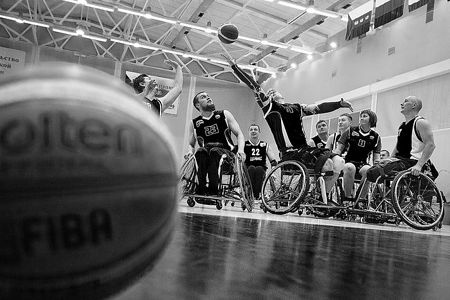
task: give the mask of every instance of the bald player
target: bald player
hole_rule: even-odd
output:
[[[389,175],[397,171],[411,169],[413,175],[418,175],[421,171],[433,178],[437,177],[438,173],[436,169],[431,163],[430,158],[435,148],[433,133],[429,122],[418,114],[422,108],[422,101],[415,96],[407,96],[400,105],[401,111],[405,118],[405,122],[401,124],[398,130],[397,142],[390,158],[382,161],[378,164],[370,168],[367,172],[367,178],[374,182],[381,175],[385,174]]]

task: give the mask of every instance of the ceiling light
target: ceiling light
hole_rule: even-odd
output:
[[[80,28],[77,28],[75,32],[76,32],[77,35],[84,35],[84,31]]]
[[[245,40],[245,41],[249,41],[257,43],[262,43],[262,40],[248,37],[244,36],[241,36],[239,35],[238,39]]]
[[[284,6],[294,8],[300,10],[306,10],[307,8],[305,6],[299,5],[298,4],[287,1],[278,1],[277,3]]]
[[[337,43],[333,41],[333,42],[330,43],[330,47],[334,49],[336,49],[338,45],[337,44]]]
[[[63,29],[53,28],[51,29],[55,32],[66,34],[69,35],[76,36],[77,34],[76,32]]]
[[[308,60],[312,60],[313,59],[313,55],[312,54],[308,54],[307,57]]]
[[[291,68],[296,68],[297,66],[297,64],[293,62],[293,63],[290,64]]]
[[[106,42],[108,40],[105,38],[96,36],[88,34],[81,35],[83,36],[81,37],[85,38],[98,41],[102,42]]]
[[[168,23],[173,24],[179,23],[177,21],[172,19],[161,17],[148,13],[143,16],[148,19],[152,19]]]
[[[276,73],[274,73],[270,76],[275,79],[276,77],[277,79],[277,77]]]

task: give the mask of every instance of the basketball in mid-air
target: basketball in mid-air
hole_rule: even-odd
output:
[[[231,24],[223,24],[218,30],[218,36],[220,41],[225,44],[230,44],[236,41],[239,35],[239,33],[238,29],[235,25]]]

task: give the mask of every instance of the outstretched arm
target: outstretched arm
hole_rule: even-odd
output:
[[[340,101],[331,102],[327,102],[321,103],[317,105],[311,104],[313,105],[308,105],[304,107],[304,112],[308,115],[326,113],[334,111],[340,108],[349,108],[353,113],[353,109],[351,103],[348,102],[341,98]]]
[[[266,106],[269,102],[269,100],[265,93],[262,90],[259,84],[254,80],[252,76],[245,72],[232,60],[227,56],[226,55],[222,55],[227,61],[233,70],[236,76],[250,88],[254,93],[256,97],[256,100],[261,107],[262,107]]]
[[[174,78],[175,83],[174,87],[163,97],[159,99],[161,101],[162,105],[162,111],[164,111],[174,103],[174,102],[181,93],[182,90],[183,80],[182,68],[174,61],[170,60],[165,60],[164,62],[171,67],[176,70],[175,79]]]

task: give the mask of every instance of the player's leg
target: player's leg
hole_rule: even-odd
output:
[[[198,148],[195,154],[195,157],[197,161],[198,171],[197,175],[199,184],[197,189],[195,193],[200,195],[204,195],[206,192],[206,182],[207,172],[209,161],[209,157],[208,150],[204,148]]]

